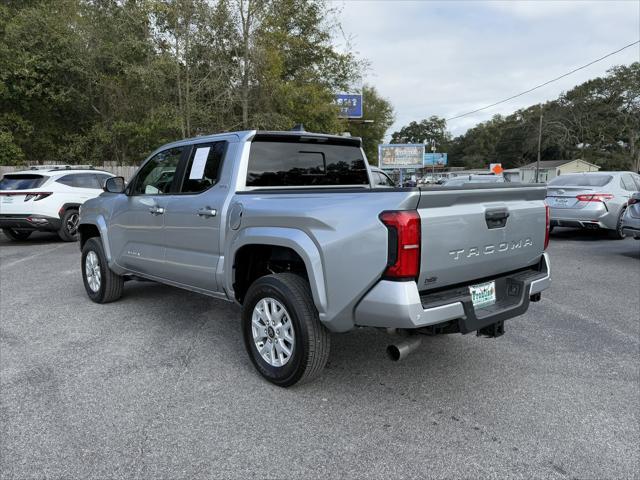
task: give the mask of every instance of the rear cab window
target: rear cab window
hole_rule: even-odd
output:
[[[602,187],[608,184],[613,178],[611,175],[597,175],[593,174],[589,175],[583,174],[568,174],[559,176],[551,180],[548,185],[553,186],[573,186],[596,187]]]
[[[247,187],[292,187],[351,186],[366,187],[370,186],[365,159],[358,143],[353,139],[345,139],[322,137],[256,135],[251,145],[246,183]]]
[[[41,186],[46,181],[48,177],[34,174],[6,174],[0,181],[0,190],[25,190],[37,188]]]

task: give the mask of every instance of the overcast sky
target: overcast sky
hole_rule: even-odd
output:
[[[341,11],[340,17],[345,34],[351,37],[353,49],[362,57],[370,60],[370,68],[364,82],[373,85],[394,105],[397,120],[388,134],[412,121],[436,115],[448,118],[495,102],[544,82],[640,39],[640,0],[618,1],[561,1],[512,2],[364,0],[342,0],[333,2]],[[588,79],[603,75],[612,65],[625,64],[640,60],[640,46],[634,46],[570,76],[505,104],[449,122],[449,129],[456,135],[496,114],[508,114],[519,108],[555,98],[562,92]]]

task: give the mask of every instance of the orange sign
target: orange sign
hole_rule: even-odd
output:
[[[495,174],[499,174],[503,173],[504,169],[502,168],[501,164],[491,164],[490,167],[490,171]]]

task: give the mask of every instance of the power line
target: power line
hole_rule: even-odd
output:
[[[609,53],[601,57],[575,69],[562,75],[538,85],[532,88],[489,105],[446,119],[448,121],[459,118],[484,110],[498,105],[531,92],[542,87],[568,76],[591,65],[618,53],[630,47],[640,43],[640,39],[623,47],[615,51]]]

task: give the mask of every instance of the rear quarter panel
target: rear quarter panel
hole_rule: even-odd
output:
[[[382,211],[416,209],[420,192],[416,190],[359,189],[355,191],[343,192],[312,191],[291,193],[274,191],[264,192],[244,192],[236,194],[233,203],[242,205],[242,218],[240,227],[236,230],[228,229],[228,251],[225,255],[225,271],[227,275],[227,291],[232,291],[232,277],[228,274],[232,269],[234,254],[241,245],[247,243],[243,232],[250,230],[256,238],[262,228],[265,233],[274,228],[290,229],[300,231],[314,243],[319,253],[322,267],[326,305],[318,306],[321,320],[333,331],[347,331],[353,327],[353,310],[359,300],[380,278],[386,266],[388,234],[387,230],[378,217]]]

